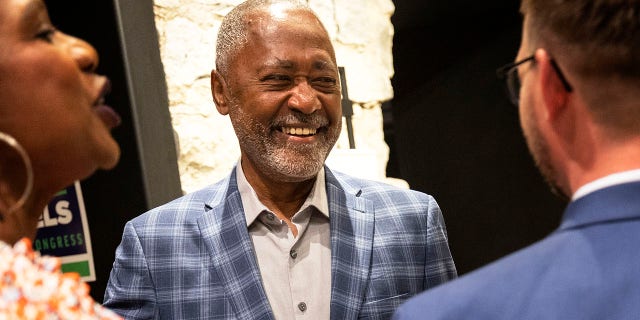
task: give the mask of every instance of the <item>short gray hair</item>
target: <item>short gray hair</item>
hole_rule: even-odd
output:
[[[247,17],[254,13],[264,11],[273,4],[282,3],[289,4],[291,8],[306,10],[315,14],[311,8],[305,3],[299,0],[247,0],[234,8],[224,17],[218,34],[216,46],[216,68],[221,75],[226,75],[228,71],[229,65],[236,54],[248,41],[248,24]]]

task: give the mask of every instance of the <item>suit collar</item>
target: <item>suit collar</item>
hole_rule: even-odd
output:
[[[619,184],[592,192],[570,203],[563,214],[563,221],[559,229],[579,228],[586,225],[631,219],[640,219],[640,182],[632,182],[634,183]]]
[[[224,285],[226,294],[237,318],[242,319],[273,319],[273,315],[263,286],[252,243],[248,234],[239,191],[238,191],[234,167],[231,175],[217,185],[226,192],[218,192],[219,196],[207,200],[205,206],[207,213],[199,219],[198,224],[204,243],[210,254],[212,266],[211,272],[215,272],[220,281]]]
[[[331,307],[331,319],[357,319],[365,292],[369,277],[371,255],[373,240],[374,212],[372,202],[362,197],[362,190],[357,186],[350,185],[345,181],[338,178],[329,169],[325,167],[328,197],[331,215],[330,223],[331,235],[332,272]]]

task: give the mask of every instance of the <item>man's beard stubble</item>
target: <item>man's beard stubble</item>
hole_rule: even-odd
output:
[[[553,166],[550,156],[548,143],[544,139],[538,127],[534,125],[530,125],[528,130],[523,130],[527,146],[536,166],[552,193],[565,201],[571,198],[570,197],[561,186],[558,180],[560,176],[557,171]],[[529,113],[529,119],[534,122],[535,115]]]
[[[255,121],[238,106],[234,105],[230,114],[233,126],[240,144],[242,151],[258,170],[275,181],[288,182],[297,182],[304,181],[314,178],[322,167],[331,149],[337,140],[340,133],[341,123],[329,127],[327,118],[317,114],[306,115],[295,111],[288,116],[276,118],[267,126]],[[310,123],[329,128],[328,132],[317,131],[318,141],[312,144],[303,145],[297,144],[281,144],[273,138],[273,129],[294,121],[298,123]]]

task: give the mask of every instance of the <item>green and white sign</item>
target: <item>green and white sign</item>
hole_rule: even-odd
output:
[[[59,192],[46,207],[39,221],[37,234],[33,245],[34,249],[44,255],[56,256],[62,259],[62,272],[78,272],[84,281],[95,281],[95,273],[91,242],[80,182],[76,180],[74,184]]]

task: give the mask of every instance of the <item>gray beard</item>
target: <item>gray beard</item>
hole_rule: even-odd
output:
[[[304,181],[314,178],[323,166],[327,156],[338,138],[342,126],[339,122],[330,132],[318,133],[318,142],[306,145],[294,144],[280,144],[271,137],[273,133],[271,128],[287,121],[286,117],[276,119],[268,127],[256,122],[240,108],[233,106],[233,112],[232,123],[239,141],[242,152],[260,172],[276,181],[287,182],[297,182]],[[288,117],[294,117],[302,122],[315,123],[326,125],[327,119],[318,115],[306,115],[299,113]]]

